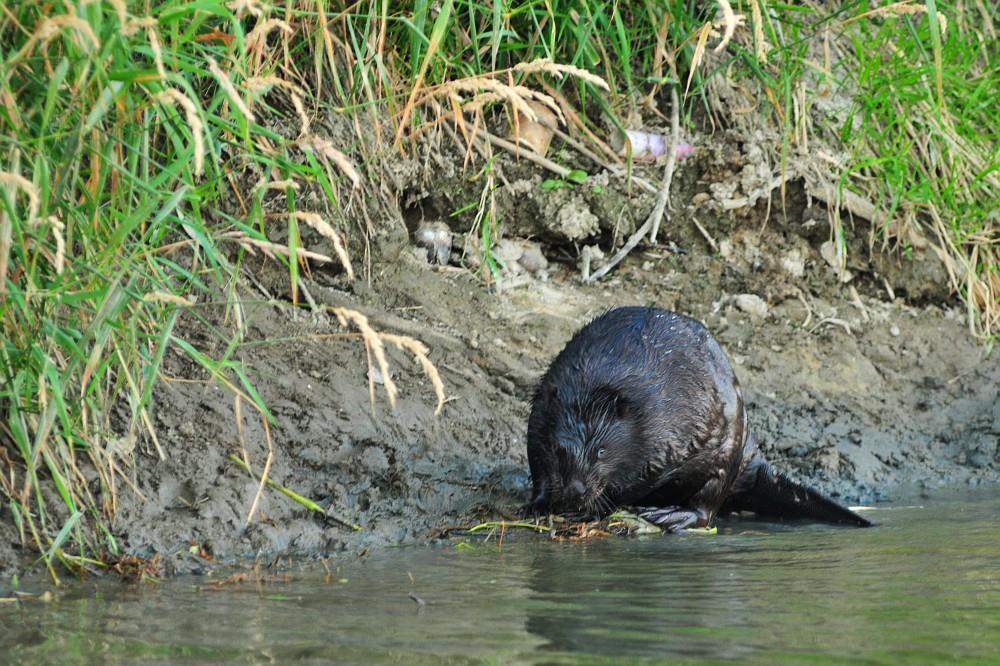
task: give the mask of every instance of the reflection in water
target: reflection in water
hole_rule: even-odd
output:
[[[747,614],[741,596],[732,594],[733,587],[741,584],[738,561],[719,557],[698,547],[696,553],[685,544],[670,544],[679,547],[663,549],[663,544],[635,544],[623,550],[619,544],[594,543],[581,546],[572,544],[537,552],[532,561],[530,583],[533,604],[528,607],[526,625],[528,631],[546,640],[545,650],[614,656],[624,654],[653,657],[663,656],[665,645],[674,645],[674,655],[737,658],[750,651],[737,643],[718,643],[705,629],[733,624]]]
[[[342,564],[343,583],[322,581],[316,571],[295,573],[290,583],[215,587],[202,578],[181,578],[154,585],[123,585],[108,580],[69,584],[52,603],[0,604],[0,654],[4,663],[90,663],[97,660],[119,663],[194,663],[230,661],[374,663],[580,663],[661,662],[665,659],[739,659],[768,663],[855,659],[875,662],[969,660],[1000,663],[1000,548],[996,539],[1000,497],[995,491],[973,501],[937,500],[922,507],[882,509],[874,515],[881,526],[872,530],[727,522],[716,536],[617,538],[580,543],[553,543],[525,535],[498,550],[493,541],[466,552],[449,547],[402,549]],[[408,595],[412,590],[428,603],[421,613]]]

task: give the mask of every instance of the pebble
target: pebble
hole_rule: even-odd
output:
[[[744,312],[750,314],[754,317],[765,318],[768,312],[768,308],[766,303],[760,296],[753,294],[739,294],[734,297],[734,301],[737,307]]]

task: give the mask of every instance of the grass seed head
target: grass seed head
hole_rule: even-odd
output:
[[[207,60],[210,70],[214,77],[229,99],[238,109],[243,116],[250,122],[255,122],[255,118],[236,89],[229,77],[219,66],[213,57],[208,57]]]
[[[290,214],[296,219],[304,222],[332,242],[335,252],[348,275],[349,279],[354,280],[354,271],[342,237],[336,230],[317,213],[301,211],[296,211]]]
[[[193,138],[194,166],[194,176],[202,176],[204,164],[204,127],[194,103],[183,93],[175,88],[168,88],[154,95],[154,99],[162,104],[173,105],[179,105],[184,111],[188,126]]]

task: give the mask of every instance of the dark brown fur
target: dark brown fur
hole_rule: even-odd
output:
[[[867,521],[811,489],[797,485],[765,462],[750,431],[740,385],[720,345],[700,323],[678,314],[654,308],[628,307],[609,311],[580,330],[552,363],[536,391],[528,424],[528,454],[533,486],[532,510],[605,515],[618,506],[643,505],[643,516],[670,530],[712,525],[720,510],[749,509],[763,514],[869,525]]]

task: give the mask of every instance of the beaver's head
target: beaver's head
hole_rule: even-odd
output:
[[[607,386],[589,389],[576,386],[553,391],[547,397],[547,423],[541,435],[542,445],[536,462],[539,467],[535,475],[536,487],[540,481],[545,487],[536,489],[536,498],[541,494],[549,508],[560,512],[588,516],[602,516],[612,512],[624,499],[623,494],[641,480],[646,456],[641,453],[641,411],[624,392]]]

